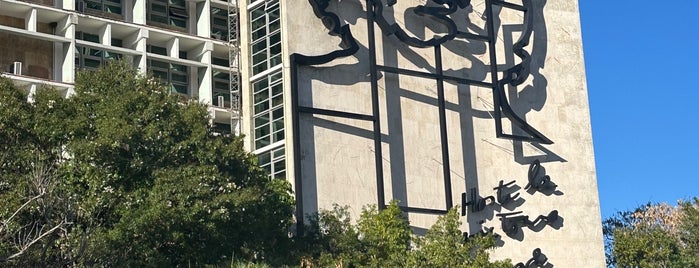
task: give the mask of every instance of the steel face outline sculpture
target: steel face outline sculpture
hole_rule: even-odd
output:
[[[296,53],[290,56],[291,70],[291,98],[293,129],[294,158],[297,205],[297,219],[303,222],[302,193],[302,177],[300,163],[300,155],[299,114],[324,115],[373,122],[373,133],[378,206],[383,209],[386,204],[384,193],[381,139],[381,125],[379,109],[379,96],[378,81],[380,72],[432,79],[437,82],[437,87],[445,198],[445,209],[402,207],[403,211],[434,214],[443,214],[453,206],[447,135],[444,81],[465,85],[472,85],[491,88],[493,92],[494,118],[497,137],[514,140],[550,144],[554,143],[514,113],[508,101],[505,89],[507,85],[516,86],[522,84],[529,77],[530,71],[531,55],[524,49],[529,43],[533,29],[532,8],[532,0],[522,0],[522,6],[500,0],[486,0],[485,12],[487,35],[479,35],[457,30],[455,22],[448,16],[458,9],[470,6],[470,0],[430,0],[439,6],[418,5],[414,10],[416,15],[432,18],[447,28],[447,34],[427,40],[423,40],[410,36],[399,25],[390,23],[383,15],[384,2],[380,0],[366,0],[366,11],[372,110],[372,114],[362,114],[303,106],[299,105],[298,70],[300,66],[312,66],[328,63],[337,59],[351,56],[357,53],[359,46],[348,25],[343,25],[338,14],[327,10],[332,0],[308,0],[316,16],[322,20],[330,35],[340,37],[341,41],[339,49],[326,54],[310,56]],[[442,67],[442,43],[458,38],[487,42],[490,56],[491,83],[446,75]],[[394,36],[403,43],[413,47],[434,48],[435,72],[424,72],[377,64],[376,53],[375,26],[378,26],[385,35]],[[505,70],[498,70],[495,29],[495,19],[493,5],[522,12],[524,20],[522,34],[512,47],[512,52],[520,58],[521,62]],[[527,135],[505,134],[502,129],[502,117],[509,119],[512,125],[524,131]],[[386,7],[396,4],[396,0],[388,0]],[[502,79],[499,78],[499,72],[503,73]]]

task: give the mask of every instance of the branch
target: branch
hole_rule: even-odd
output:
[[[52,233],[61,227],[66,224],[66,222],[62,222],[57,225],[49,230],[40,235],[27,244],[22,247],[19,252],[16,253],[10,256],[3,260],[0,260],[0,262],[6,262],[18,257],[22,255],[27,249],[40,240],[44,237]]]
[[[27,201],[14,212],[9,218],[2,222],[2,226],[0,226],[0,233],[2,233],[5,229],[8,223],[25,207],[30,203],[35,200],[42,197],[45,193],[40,193],[40,194],[31,198]]]

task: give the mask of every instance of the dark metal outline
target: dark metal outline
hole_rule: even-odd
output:
[[[453,207],[446,122],[446,113],[444,91],[444,82],[449,81],[461,84],[492,88],[495,109],[496,137],[501,138],[549,144],[553,142],[516,115],[509,104],[505,90],[506,85],[516,86],[522,84],[530,74],[531,55],[524,49],[528,44],[533,30],[531,9],[532,5],[531,0],[523,0],[522,6],[499,0],[486,0],[486,19],[488,36],[484,36],[458,31],[455,23],[448,16],[458,9],[470,5],[470,0],[431,0],[447,7],[428,7],[424,5],[419,6],[414,10],[417,15],[430,17],[447,26],[448,32],[445,36],[433,38],[425,41],[410,36],[396,24],[391,24],[382,16],[383,4],[382,0],[367,0],[367,29],[369,38],[369,61],[372,96],[372,115],[367,115],[331,110],[300,106],[298,102],[298,67],[324,64],[339,58],[347,57],[355,54],[360,49],[348,25],[341,26],[341,21],[335,13],[327,11],[330,0],[309,0],[315,15],[321,19],[331,35],[341,37],[340,49],[323,55],[309,56],[295,53],[290,56],[291,86],[291,103],[295,184],[296,182],[297,219],[302,229],[304,215],[303,210],[302,181],[300,154],[299,119],[300,113],[327,115],[373,122],[373,133],[377,183],[377,202],[380,209],[386,206],[383,179],[383,171],[378,89],[378,71],[434,79],[437,84],[444,179],[447,210]],[[476,81],[457,77],[445,76],[442,69],[441,44],[458,37],[488,42],[491,65],[491,82]],[[413,47],[435,47],[436,74],[380,65],[376,63],[375,28],[374,24],[378,25],[385,35],[394,35],[401,41]],[[503,79],[499,80],[495,45],[496,41],[493,4],[524,12],[524,29],[520,38],[513,46],[513,52],[521,59],[520,63],[503,71]],[[513,125],[518,127],[531,136],[505,134],[502,130],[502,115],[509,119]],[[437,209],[402,207],[404,211],[438,214],[447,212]],[[388,0],[390,6],[395,4],[395,0]]]

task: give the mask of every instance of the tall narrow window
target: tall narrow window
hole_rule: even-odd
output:
[[[228,41],[229,36],[228,35],[228,10],[224,9],[212,7],[211,10],[211,36],[212,38],[221,40]]]
[[[230,108],[230,74],[227,72],[213,71],[213,84],[212,93],[213,99],[213,105],[219,107],[223,107]],[[223,98],[223,103],[219,102],[219,96]]]
[[[282,73],[278,72],[253,83],[254,117],[254,144],[256,149],[262,148],[284,139],[284,119]]]
[[[252,74],[254,75],[269,69],[274,66],[281,64],[281,46],[280,13],[279,5],[278,1],[270,1],[255,8],[250,11],[251,39]]]

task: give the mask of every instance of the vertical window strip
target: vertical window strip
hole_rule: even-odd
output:
[[[271,178],[286,179],[285,152],[284,146],[279,147],[268,151],[263,152],[258,155],[259,164],[262,168],[266,170]]]
[[[254,82],[253,83],[253,113],[254,129],[253,133],[254,141],[254,148],[258,149],[269,145],[273,143],[284,139],[284,123],[283,100],[283,96],[282,73],[279,71]]]
[[[270,1],[255,8],[250,11],[251,41],[252,74],[254,75],[269,69],[274,66],[281,64],[281,44],[280,9],[278,1]]]

